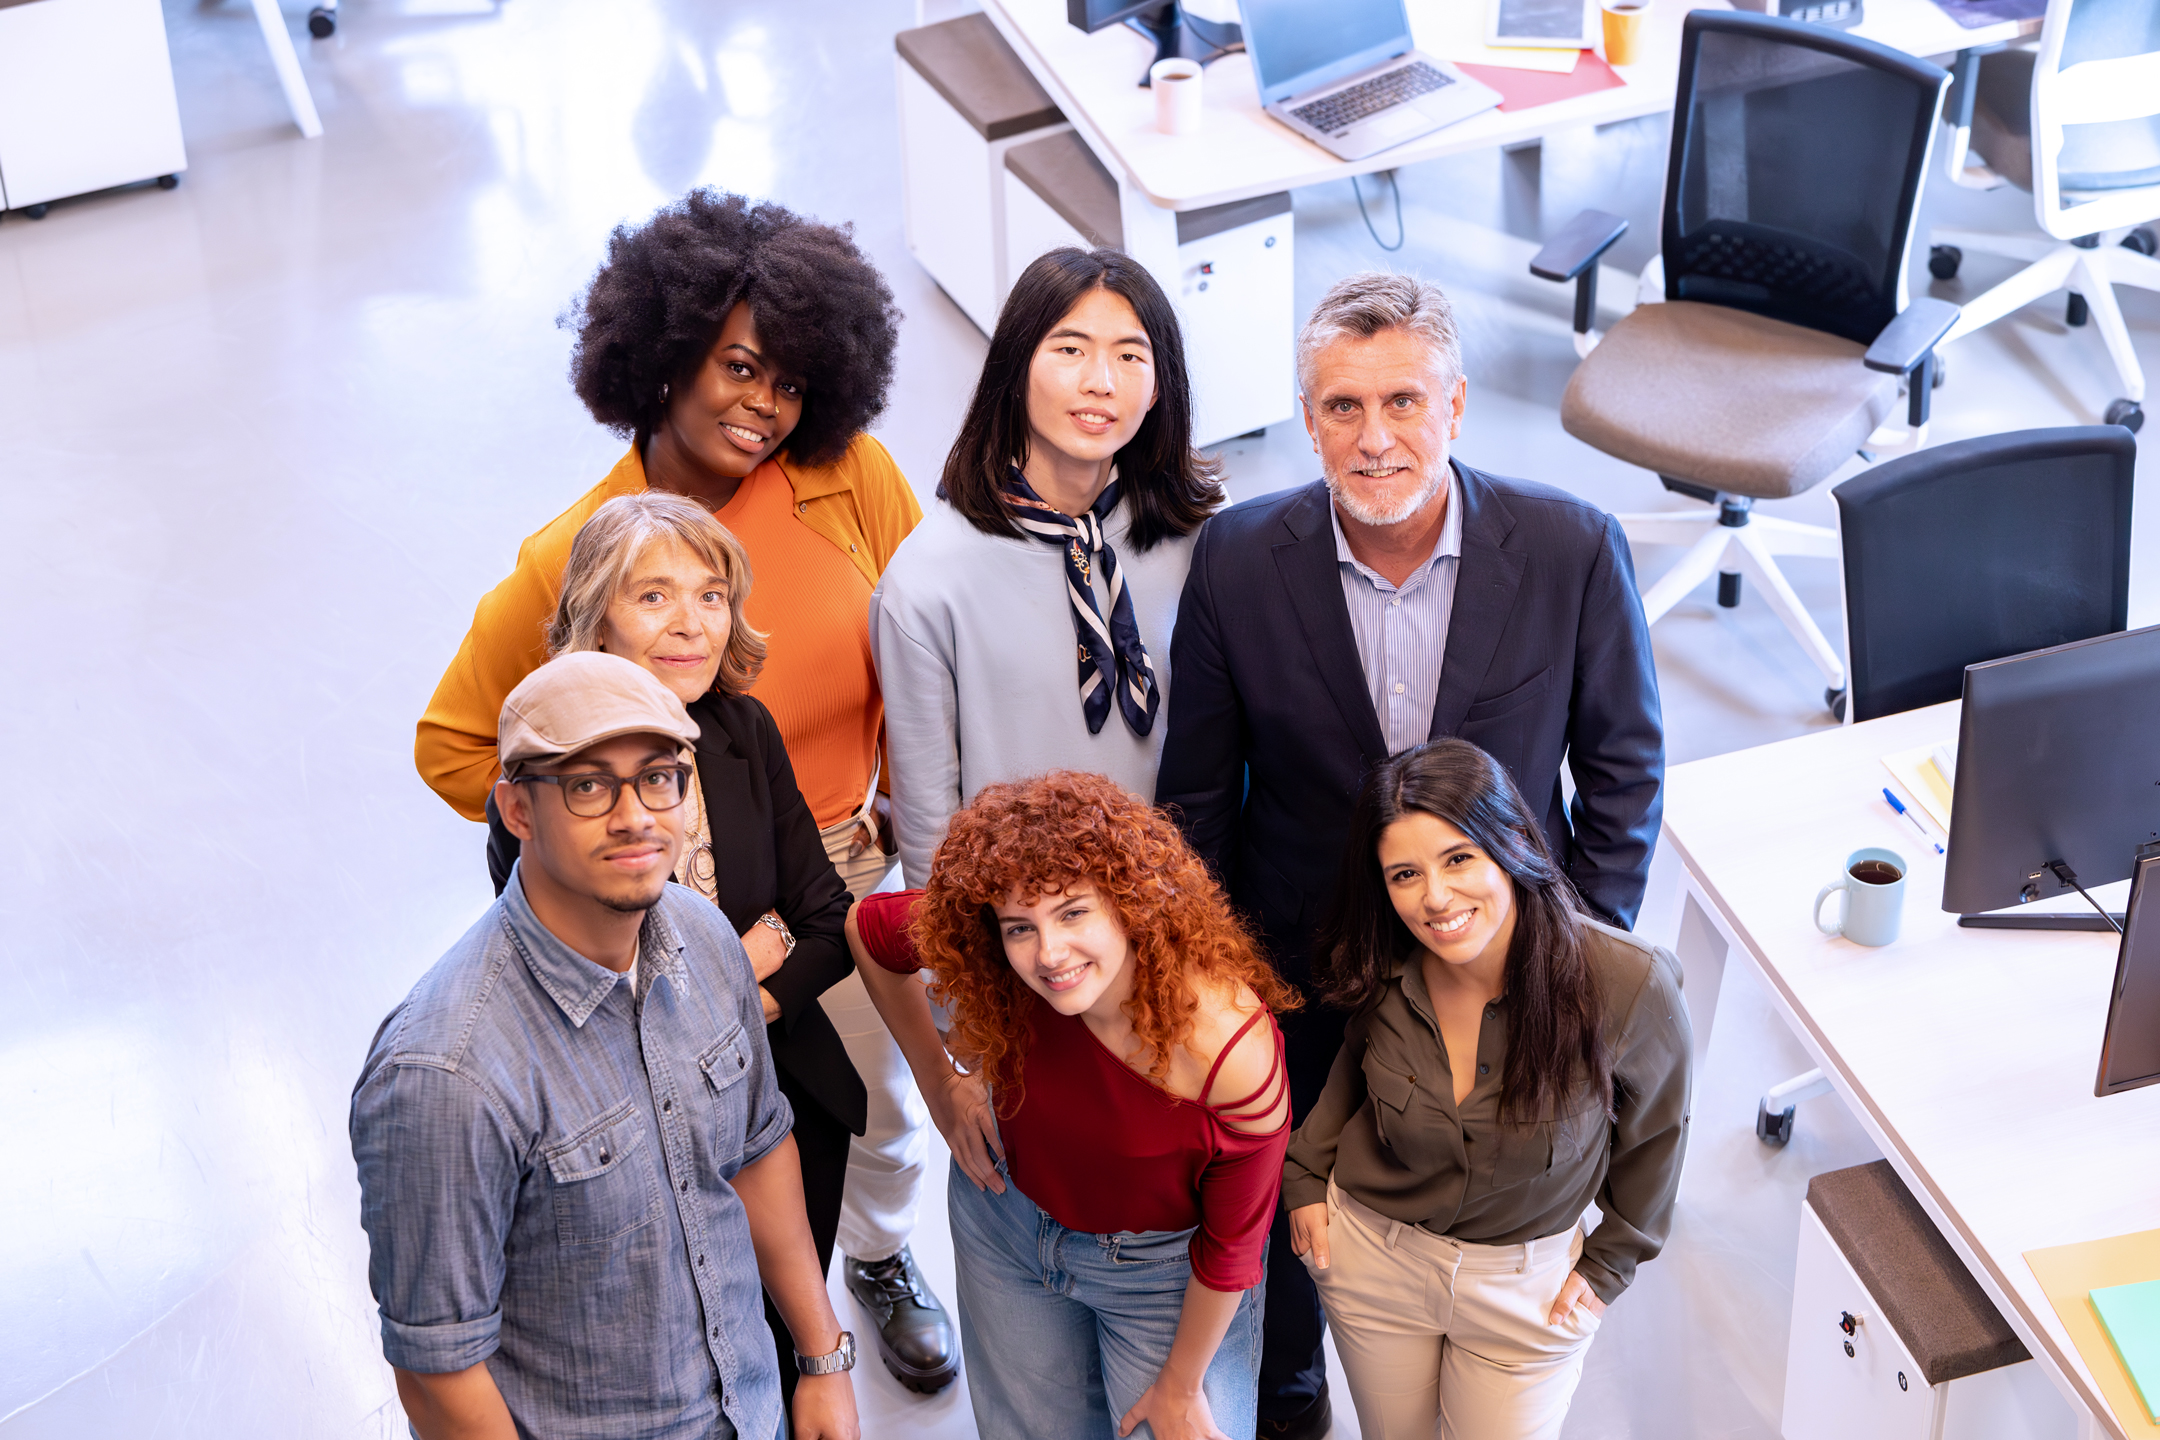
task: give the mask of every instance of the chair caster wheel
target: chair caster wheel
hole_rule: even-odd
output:
[[[1742,576],[1737,573],[1720,572],[1718,576],[1717,604],[1724,608],[1735,608],[1740,604]]]
[[[2072,328],[2083,327],[2089,320],[2089,303],[2082,294],[2071,292],[2068,298],[2065,317],[2065,324]]]
[[[1792,1137],[1795,1123],[1796,1107],[1788,1107],[1779,1112],[1769,1112],[1765,1100],[1759,1100],[1756,1133],[1759,1140],[1772,1147],[1785,1147]]]
[[[23,208],[23,214],[33,220],[42,220],[49,212],[49,203],[38,203]]]
[[[2119,425],[2136,434],[2141,428],[2144,418],[2141,405],[2137,402],[2127,399],[2118,399],[2109,405],[2104,414],[2104,424]]]
[[[1962,260],[1962,249],[1952,245],[1931,245],[1927,263],[1929,272],[1933,278],[1947,281],[1957,277]]]
[[[1931,390],[1938,390],[1943,387],[1946,377],[1946,358],[1938,352],[1933,357],[1931,371]]]
[[[2160,236],[2150,227],[2139,227],[2132,230],[2121,242],[2121,246],[2143,255],[2150,257],[2160,253]]]
[[[336,16],[334,10],[318,6],[310,10],[307,22],[310,35],[318,39],[330,38],[336,31]]]
[[[180,182],[178,174],[168,174],[157,177],[156,184],[160,189],[169,191],[176,188]]]
[[[1846,718],[1849,690],[1840,688],[1827,688],[1824,693],[1824,699],[1826,706],[1837,720],[1841,722]]]

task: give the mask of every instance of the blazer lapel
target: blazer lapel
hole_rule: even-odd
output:
[[[1272,548],[1273,556],[1298,616],[1306,642],[1325,686],[1366,758],[1376,760],[1387,755],[1386,741],[1371,701],[1343,594],[1325,484],[1317,481],[1283,519],[1293,538]]]
[[[1483,474],[1456,462],[1463,526],[1462,550],[1429,738],[1437,739],[1457,733],[1491,665],[1528,561],[1525,553],[1504,546],[1515,522]]]

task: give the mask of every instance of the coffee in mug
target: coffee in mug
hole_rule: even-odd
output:
[[[1813,910],[1817,927],[1825,934],[1840,935],[1858,945],[1879,946],[1891,944],[1899,934],[1907,864],[1897,852],[1875,846],[1855,851],[1847,858],[1843,875],[1818,891]],[[1837,924],[1824,924],[1822,917],[1823,901],[1841,891],[1843,899]]]

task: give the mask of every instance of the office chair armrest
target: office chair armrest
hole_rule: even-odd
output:
[[[1577,281],[1573,327],[1576,334],[1587,335],[1594,329],[1598,261],[1629,229],[1627,220],[1598,210],[1586,210],[1577,215],[1530,260],[1530,271],[1538,278],[1561,282]]]
[[[1921,297],[1912,301],[1876,338],[1863,357],[1866,368],[1884,373],[1907,375],[1930,357],[1935,347],[1956,323],[1960,315],[1959,307],[1949,302],[1931,297]]]

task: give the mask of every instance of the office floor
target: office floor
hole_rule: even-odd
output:
[[[344,1119],[348,1088],[377,1020],[488,899],[479,838],[412,775],[410,728],[482,591],[508,568],[516,542],[589,485],[621,450],[571,398],[560,316],[616,225],[701,182],[744,189],[856,227],[907,312],[897,387],[879,432],[927,493],[985,344],[909,259],[899,229],[890,34],[916,18],[899,0],[512,0],[349,0],[336,40],[299,43],[327,133],[306,143],[290,129],[249,8],[238,0],[166,0],[191,165],[179,190],[115,192],[0,221],[0,607],[17,618],[0,721],[11,860],[0,868],[0,1169],[0,1440],[116,1435],[242,1440],[403,1434],[368,1299]],[[1805,1063],[1762,996],[1734,966],[1698,1100],[1691,1162],[1673,1242],[1607,1321],[1567,1428],[1569,1437],[1771,1437],[1777,1430],[1798,1197],[1809,1174],[1870,1158],[1869,1142],[1832,1099],[1810,1102],[1791,1148],[1768,1152],[1750,1133],[1756,1093]],[[1394,263],[1446,283],[1461,308],[1473,391],[1461,454],[1485,468],[1557,482],[1614,509],[1672,504],[1649,476],[1597,456],[1559,431],[1555,406],[1571,366],[1566,295],[1523,272],[1534,234],[1589,203],[1635,218],[1624,261],[1648,255],[1665,143],[1659,120],[1553,144],[1539,172],[1519,159],[1483,154],[1404,174],[1407,248],[1381,254],[1342,184],[1297,195],[1300,306],[1348,269]],[[1823,726],[1819,681],[1757,599],[1721,613],[1705,589],[1654,632],[1675,761]],[[2096,334],[2066,331],[2052,302],[1961,344],[1938,402],[1937,438],[2095,420],[2116,389]],[[857,1371],[868,1435],[969,1435],[965,1397],[909,1398],[873,1364]],[[1286,426],[1226,450],[1240,497],[1312,478],[1304,436]],[[1935,188],[1930,218],[2016,230],[2031,222],[2025,197]],[[2132,623],[2160,619],[2152,526],[2140,527]],[[1803,560],[1792,573],[1816,616],[1836,634],[1833,570]],[[951,1260],[933,1193],[917,1251],[949,1297]],[[2160,367],[2160,303],[2125,297],[2146,362]],[[1768,509],[1824,517],[1822,492]],[[1646,579],[1672,556],[1643,551]]]

